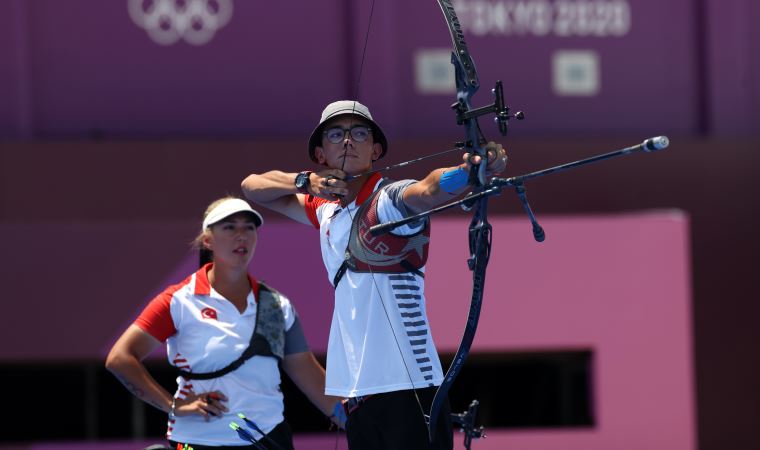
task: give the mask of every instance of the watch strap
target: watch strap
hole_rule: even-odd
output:
[[[295,185],[297,189],[298,193],[304,194],[308,194],[309,180],[310,174],[311,176],[312,171],[302,171],[297,174],[295,180]]]

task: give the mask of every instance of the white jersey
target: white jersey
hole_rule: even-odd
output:
[[[326,394],[349,397],[440,385],[443,378],[442,368],[434,345],[426,312],[424,292],[424,278],[410,273],[360,273],[347,270],[335,289],[335,302],[328,344]],[[377,173],[367,181],[354,202],[344,208],[336,203],[308,196],[305,208],[310,220],[320,231],[321,252],[328,277],[331,283],[343,262],[349,237],[352,220],[358,208],[377,188],[382,179]],[[378,213],[381,222],[402,219],[405,214],[405,207],[401,199],[402,192],[413,180],[391,183],[378,197]],[[408,235],[419,232],[424,224],[413,227],[405,226],[394,229],[394,234]]]
[[[171,364],[187,372],[206,373],[222,369],[238,358],[248,346],[256,323],[258,284],[251,276],[252,292],[248,295],[246,309],[242,313],[229,301],[211,287],[207,278],[207,271],[210,265],[206,265],[181,283],[170,287],[153,299],[134,323],[139,327],[167,345],[167,355]],[[211,416],[207,423],[199,414],[170,418],[166,437],[179,442],[190,442],[201,445],[240,445],[245,444],[229,426],[232,420],[240,421],[236,413],[242,413],[252,420],[267,434],[283,420],[283,396],[281,391],[278,361],[275,357],[254,355],[238,368],[220,377],[207,380],[177,378],[178,387],[174,397],[184,398],[188,395],[218,390],[226,395],[229,400],[225,404],[230,411],[219,418]],[[285,355],[308,350],[293,307],[288,299],[280,294],[281,308],[285,321]]]

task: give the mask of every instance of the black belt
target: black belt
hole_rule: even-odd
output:
[[[360,396],[348,398],[344,403],[344,409],[347,415],[349,415],[370,398],[374,395],[371,394],[370,395]]]

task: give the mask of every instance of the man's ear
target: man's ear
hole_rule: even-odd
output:
[[[382,154],[382,145],[379,143],[374,143],[373,145],[372,156],[372,160],[373,162],[378,160]]]
[[[317,159],[318,163],[322,165],[326,165],[326,159],[323,148],[320,146],[315,146],[314,151],[315,158]]]

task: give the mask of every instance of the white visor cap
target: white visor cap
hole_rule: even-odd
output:
[[[236,213],[245,212],[252,214],[257,228],[263,224],[263,217],[248,204],[245,200],[235,198],[233,199],[229,199],[224,201],[211,210],[204,220],[202,226],[202,230],[206,230],[211,226]]]

